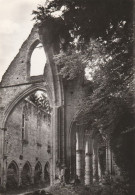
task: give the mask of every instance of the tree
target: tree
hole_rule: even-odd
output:
[[[132,17],[133,1],[131,0],[102,0],[104,1],[98,0],[79,0],[81,1],[75,0],[64,0],[66,1],[58,0],[52,0],[45,6],[47,7],[39,6],[38,5],[37,11],[33,11],[34,16],[35,14],[34,20],[35,18],[36,22],[42,23],[48,18],[46,17],[51,17],[59,11],[61,11],[61,16],[64,20],[65,24],[67,25],[69,30],[72,31],[72,32],[74,36],[78,36],[78,35],[88,41],[89,37],[104,37],[109,36],[108,37],[116,31],[117,27],[118,24],[122,21],[126,21],[128,26],[128,24]],[[111,27],[110,29],[110,25],[111,23]]]
[[[90,79],[90,85],[92,88],[92,93],[88,94],[85,100],[83,99],[82,103],[79,108],[78,116],[77,117],[78,121],[83,120],[96,132],[97,131],[103,136],[107,136],[110,141],[110,144],[115,154],[117,163],[121,168],[122,170],[126,172],[133,178],[132,170],[134,166],[133,155],[133,144],[132,135],[123,136],[124,132],[134,132],[134,110],[133,93],[134,89],[133,78],[134,74],[133,63],[133,1],[131,0],[73,0],[54,0],[49,2],[46,8],[44,21],[49,17],[53,17],[54,13],[61,10],[61,16],[70,34],[73,39],[71,43],[69,40],[66,52],[61,51],[61,53],[55,57],[56,64],[60,66],[60,73],[64,79],[74,79],[85,72],[89,72],[88,79]],[[125,150],[128,144],[132,140],[132,142],[129,147],[130,153],[128,156],[128,150]],[[39,17],[40,25],[43,24]],[[40,13],[36,13],[37,17]]]

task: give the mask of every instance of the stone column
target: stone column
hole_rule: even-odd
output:
[[[21,176],[22,172],[22,168],[21,166],[18,172],[18,186],[21,186],[22,184],[22,174]]]
[[[71,149],[70,163],[70,180],[73,180],[75,178],[76,172],[76,132],[72,132],[76,130],[75,127],[72,131],[70,139],[71,139],[71,145],[70,143],[71,148],[70,151]]]
[[[85,145],[85,185],[89,185],[93,183],[93,173],[92,160],[92,156],[93,158],[92,153],[93,148],[92,143],[92,141],[91,132],[87,133],[85,135],[86,144]]]
[[[76,132],[76,174],[81,181],[82,179],[82,170],[83,166],[82,159],[83,152],[82,147],[82,140],[81,131],[79,130]],[[77,128],[79,129],[79,127]]]
[[[111,175],[112,173],[112,156],[111,151],[109,146],[108,148],[108,159],[109,171]]]
[[[86,137],[85,150],[85,185],[89,185],[90,183],[90,152],[89,148],[90,150],[89,145],[89,137],[90,136]]]
[[[85,155],[85,185],[89,185],[90,183],[90,155],[91,154],[87,153]]]
[[[110,148],[107,140],[106,142],[106,171],[109,175],[111,172],[111,153]]]
[[[91,152],[90,155],[90,184],[93,184],[93,164],[92,160],[93,156]]]
[[[56,128],[58,128],[57,131],[56,139],[57,139],[56,147],[58,147],[57,152],[58,154],[56,156],[60,162],[61,165],[64,166],[65,166],[65,150],[66,152],[65,145],[66,147],[65,142],[65,137],[64,118],[65,117],[64,114],[64,106],[61,106],[57,108],[57,113],[55,110],[56,115],[55,113],[57,120],[56,118],[56,123],[58,127]]]
[[[7,177],[7,163],[6,165],[7,162],[5,158],[3,161],[2,177],[2,186],[5,190],[6,189]]]
[[[99,161],[99,158],[98,160],[98,177],[100,180],[102,176],[101,173],[101,169]]]
[[[98,167],[99,169],[98,164],[98,149],[96,143],[94,143],[96,141],[93,141],[93,176],[94,181],[99,181],[99,178]]]
[[[95,169],[95,173],[94,177],[95,175],[95,180],[98,181],[99,180],[98,169],[98,162],[97,155],[94,155],[94,159]]]
[[[85,162],[85,157],[84,142],[84,132],[82,127],[80,126],[78,126],[78,131],[76,133],[76,175],[78,175],[78,176],[81,181],[82,184],[84,182],[84,178]]]
[[[76,175],[77,175],[80,180],[82,176],[82,154],[83,150],[76,150]]]
[[[7,132],[6,134],[7,129],[5,128],[0,129],[2,130],[2,149],[1,153],[2,151],[1,156],[2,156],[1,160],[2,164],[1,162],[2,166],[1,169],[2,173],[1,182],[3,188],[6,189],[7,177],[7,136],[6,138]]]

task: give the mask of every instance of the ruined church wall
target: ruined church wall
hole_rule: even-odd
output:
[[[46,53],[47,60],[45,70],[43,76],[34,77],[30,77],[30,57],[35,45],[37,40],[40,40],[38,33],[38,29],[34,27],[32,30],[30,35],[26,41],[25,41],[16,57],[11,63],[9,67],[3,77],[0,86],[0,103],[1,101],[0,110],[0,127],[4,127],[2,126],[5,125],[5,116],[7,117],[9,113],[8,121],[6,123],[6,127],[8,123],[8,129],[13,128],[10,130],[14,132],[15,141],[11,139],[14,146],[12,149],[11,154],[15,148],[17,157],[18,158],[20,149],[21,151],[20,138],[20,131],[17,131],[17,129],[21,129],[21,114],[19,110],[22,109],[21,103],[21,94],[33,87],[37,86],[36,90],[40,89],[40,86],[49,93],[49,99],[51,102],[52,108],[52,123],[50,127],[51,132],[53,136],[51,141],[53,148],[53,155],[52,161],[53,169],[52,174],[55,179],[55,168],[58,155],[59,151],[62,155],[62,159],[65,156],[67,163],[69,159],[71,151],[71,142],[70,140],[72,135],[71,129],[72,123],[78,109],[78,105],[79,101],[85,94],[84,90],[82,85],[83,83],[82,79],[75,80],[71,81],[64,81],[59,78],[57,68],[53,59],[53,55],[54,53],[52,44],[48,43],[47,45],[47,40],[42,40],[43,45]],[[27,145],[23,148],[25,154],[29,159],[33,163],[35,158],[37,154],[43,156],[45,159],[45,155],[41,155],[44,151],[46,155],[46,149],[42,147],[40,150],[35,149],[35,147],[32,147],[32,142],[30,142],[28,147]],[[35,128],[35,118],[31,118],[31,126],[29,126],[29,130]],[[15,101],[14,107],[11,113],[6,112],[11,105]],[[3,135],[4,134],[1,130],[1,154],[3,149],[2,146],[4,138]],[[61,116],[59,119],[58,112],[57,112],[60,107],[61,109]],[[32,141],[34,136],[32,133],[35,131],[29,131],[31,132],[30,136]],[[43,134],[44,141],[48,139]],[[60,135],[58,138],[58,131],[60,131]],[[27,154],[27,146],[29,151]],[[47,128],[44,125],[43,129]],[[50,157],[46,156],[47,160]],[[20,99],[16,101],[20,96]],[[2,156],[0,154],[1,160]],[[17,122],[20,121],[20,123]]]
[[[15,101],[14,106],[20,102],[22,96],[28,95],[29,91],[31,91],[34,89],[40,90],[41,89],[46,90],[49,95],[50,100],[52,105],[53,103],[53,96],[52,98],[53,90],[52,74],[49,66],[46,69],[46,76],[43,75],[35,77],[30,77],[30,65],[31,67],[30,61],[31,55],[35,47],[38,43],[38,41],[40,41],[37,27],[35,26],[34,26],[29,36],[25,42],[24,42],[19,51],[19,52],[13,60],[9,66],[7,70],[3,76],[0,85],[0,128],[3,128],[5,125],[6,118],[9,113],[8,112],[9,108],[12,107],[13,101],[14,103]],[[0,134],[0,159],[2,160],[4,134],[4,133],[1,129]],[[20,97],[19,99],[17,98]]]
[[[4,75],[3,74],[1,85],[4,86],[18,84],[26,82],[28,82],[29,75],[30,63],[30,57],[31,53],[34,48],[32,47],[33,43],[37,40],[39,40],[38,29],[35,27],[34,27],[31,32],[29,36],[26,40],[22,45],[18,53],[11,63]]]
[[[38,161],[40,161],[42,165],[42,169],[44,169],[45,163],[50,160],[51,156],[52,155],[47,152],[48,148],[48,142],[50,142],[50,133],[51,135],[50,127],[50,123],[46,116],[45,116],[43,110],[40,115],[40,120],[42,120],[42,124],[39,123],[40,125],[41,130],[38,129],[37,126],[39,110],[34,106],[32,104],[28,104],[28,108],[27,113],[28,113],[27,120],[25,125],[25,129],[27,136],[27,140],[26,138],[27,143],[23,143],[22,136],[22,116],[23,108],[26,102],[22,101],[21,103],[17,105],[10,115],[6,123],[7,131],[7,147],[6,145],[7,151],[7,165],[13,160],[22,166],[28,160],[33,168],[37,162]],[[23,157],[23,159],[20,159],[21,154]],[[39,141],[39,137],[40,135],[40,139]],[[37,143],[39,144],[41,145],[37,145]]]
[[[73,125],[76,119],[76,114],[78,113],[79,109],[79,105],[84,97],[86,93],[85,90],[84,82],[82,78],[77,78],[79,79],[70,80],[72,81],[67,81],[66,84],[64,88],[65,100],[65,122],[66,140],[66,154],[67,164],[69,165],[70,161],[69,163],[71,157],[71,153],[72,147],[76,147],[72,145],[72,139],[76,142],[75,134],[76,130],[77,129],[74,129]]]
[[[24,85],[24,83],[28,84],[27,83],[29,82],[28,78],[28,66],[29,68],[28,62],[29,64],[28,58],[29,60],[28,54],[32,44],[35,39],[38,39],[38,35],[36,27],[35,29],[34,27],[30,35],[26,41],[24,43],[20,49],[19,52],[9,66],[7,70],[3,76],[0,85],[0,120],[0,126],[2,127],[3,116],[4,116],[5,111],[7,108],[17,96],[18,96],[24,91],[32,85],[30,84],[28,85]],[[19,84],[23,84],[23,85],[19,85]]]
[[[46,148],[42,147],[40,149],[36,149],[32,147],[31,143],[30,141],[29,146],[23,148],[25,154],[33,164],[37,155],[41,157],[41,161],[50,160],[51,176],[55,178],[55,164],[57,153],[57,148],[56,141],[57,131],[55,106],[60,106],[60,102],[61,100],[60,96],[60,92],[56,92],[60,89],[57,84],[57,74],[54,75],[53,71],[51,67],[51,55],[52,49],[46,50],[46,55],[47,61],[45,67],[44,74],[42,75],[31,77],[30,74],[30,65],[31,67],[30,61],[31,55],[34,49],[40,41],[38,31],[38,27],[34,26],[27,40],[24,42],[17,55],[11,63],[3,76],[2,80],[0,84],[0,128],[5,128],[10,129],[7,126],[10,117],[12,116],[12,121],[10,118],[10,122],[9,126],[13,129],[15,140],[12,140],[12,143],[7,143],[14,146],[11,151],[8,151],[10,157],[9,158],[7,163],[9,163],[14,155],[11,156],[10,153],[12,153],[15,148],[16,154],[16,159],[20,164],[20,160],[18,160],[19,152],[22,149],[20,143],[20,132],[14,132],[15,128],[13,127],[15,122],[20,121],[21,116],[19,112],[19,108],[20,104],[24,98],[35,91],[39,90],[46,91],[52,108],[52,118],[50,126],[49,126],[51,134],[53,134],[51,141],[50,139],[51,150],[51,154],[48,154]],[[6,174],[1,170],[6,170],[6,159],[4,159],[3,150],[4,152],[5,136],[6,132],[2,130],[0,132],[0,147],[1,173],[2,181]],[[49,134],[46,135],[44,131],[41,137],[44,141],[44,143],[47,147],[49,139],[48,138]],[[30,129],[35,126],[35,118],[31,119],[31,126],[29,126]],[[21,123],[15,125],[16,129],[21,128]],[[43,121],[42,125],[42,129],[46,129],[45,123]],[[54,77],[55,79],[55,90],[54,87]],[[16,108],[17,109],[15,113],[13,112]],[[57,93],[57,101],[55,97]],[[32,137],[32,134],[28,136]],[[14,117],[12,114],[14,113]]]

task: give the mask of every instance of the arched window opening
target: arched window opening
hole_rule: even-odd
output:
[[[7,188],[11,189],[12,188],[16,188],[18,184],[18,169],[17,165],[13,162],[9,164],[7,171]]]
[[[51,115],[51,110],[52,110],[49,100],[48,94],[44,91],[37,90],[37,91],[29,95],[25,100],[30,102],[34,104],[34,105],[38,107],[38,109],[43,111],[45,116],[45,117],[49,119]]]
[[[23,101],[22,114],[22,140],[23,146],[25,146],[29,144],[30,138],[30,134],[32,130],[32,129],[36,129],[36,144],[38,147],[42,147],[42,142],[43,144],[42,137],[43,133],[45,124],[50,124],[51,120],[51,113],[52,109],[50,103],[50,101],[48,95],[46,91],[36,90],[38,91],[35,91],[26,97],[25,98]],[[33,120],[34,122],[34,123],[32,122]]]
[[[40,42],[35,48],[33,51],[33,52],[31,56],[30,65],[31,63],[30,72],[30,76],[34,76],[43,75],[44,71],[44,69],[46,62],[46,57],[44,49],[42,44]]]
[[[29,163],[28,162],[26,163],[25,164],[23,168],[21,178],[22,176],[22,184],[23,186],[27,186],[31,184],[31,167]]]
[[[34,182],[35,184],[39,184],[41,182],[42,178],[41,176],[42,172],[42,167],[40,163],[41,162],[38,162],[35,167],[34,178]]]
[[[27,144],[28,142],[28,129],[27,125],[28,121],[28,108],[27,103],[26,101],[24,107],[23,105],[22,118],[22,138],[23,144]]]
[[[45,165],[44,172],[44,178],[46,186],[49,186],[50,184],[50,165],[48,161]]]

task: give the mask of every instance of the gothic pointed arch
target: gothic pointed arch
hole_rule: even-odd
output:
[[[34,173],[34,183],[37,184],[41,182],[42,178],[41,176],[42,172],[42,166],[40,162],[41,161],[38,161],[35,166]]]
[[[44,72],[46,61],[46,53],[45,53],[43,45],[39,39],[36,39],[31,45],[28,52],[27,57],[27,72],[28,78],[33,76],[37,76],[45,74],[44,73]]]
[[[19,169],[17,163],[15,161],[11,161],[9,165],[8,164],[7,173],[7,188],[13,188],[17,187],[19,178],[18,179],[19,175],[18,177],[19,171]]]
[[[18,94],[18,98],[17,96],[7,107],[7,109],[6,109],[4,118],[3,122],[3,126],[4,128],[8,117],[16,105],[22,100],[30,94],[34,92],[35,91],[42,90],[40,91],[45,91],[48,95],[49,101],[52,108],[54,103],[54,102],[52,94],[49,87],[48,86],[48,85],[43,86],[45,85],[43,85],[38,84],[34,85],[30,87],[23,91],[22,92],[19,96]]]
[[[49,162],[46,162],[46,163],[44,167],[44,177],[45,183],[46,185],[50,185],[50,166]]]
[[[21,175],[22,181],[22,185],[24,186],[32,184],[31,183],[31,181],[32,177],[31,179],[32,175],[32,169],[31,165],[29,161],[28,161],[24,164]]]

